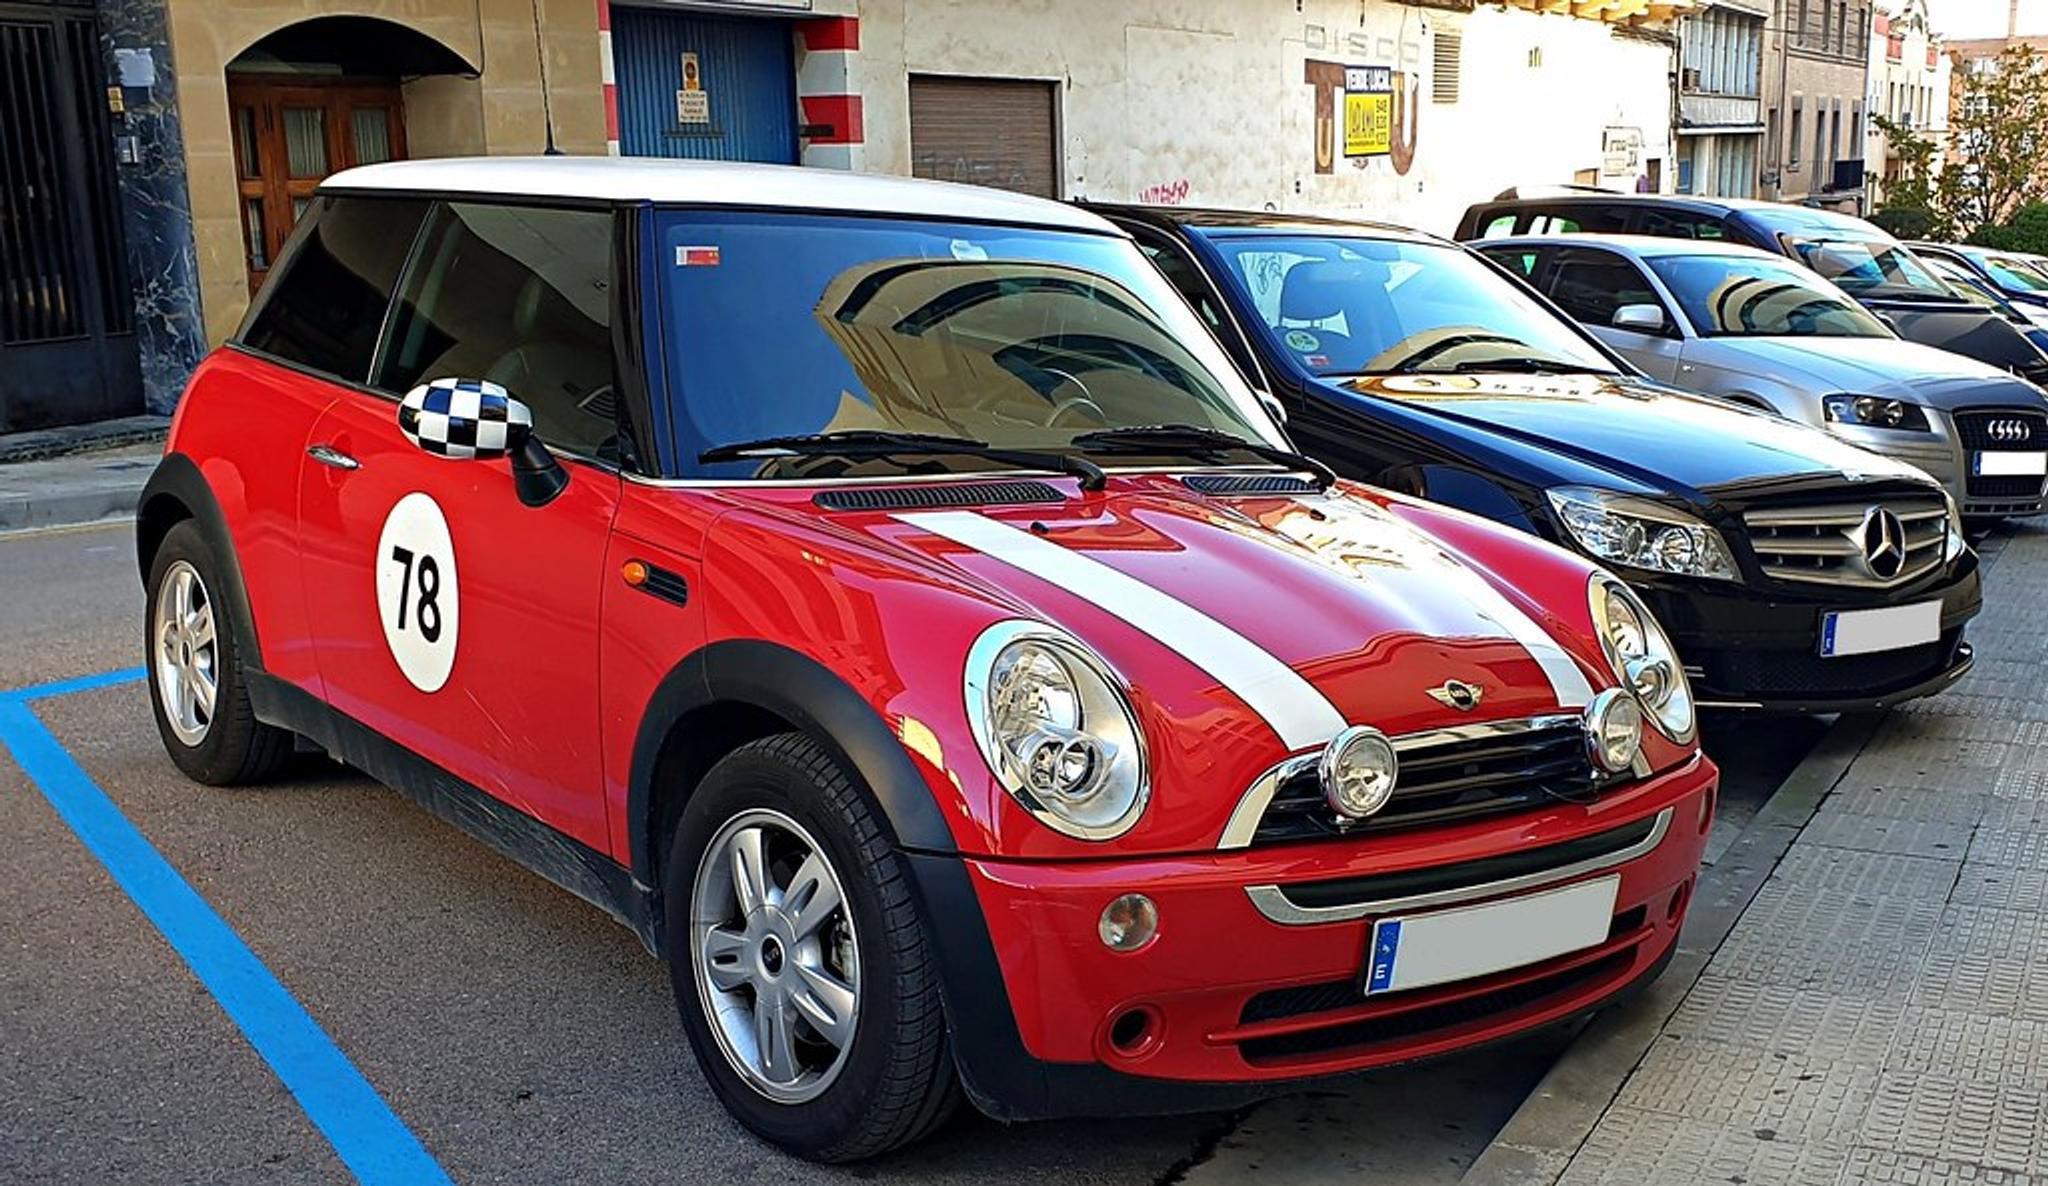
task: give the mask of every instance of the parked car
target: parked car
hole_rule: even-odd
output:
[[[1969,517],[1990,518],[2040,513],[2048,477],[2048,397],[2031,383],[1984,363],[1898,338],[1887,326],[1832,283],[1780,256],[1725,242],[1627,236],[1567,235],[1518,237],[1478,243],[1480,251],[1526,279],[1592,333],[1655,379],[1824,428],[1864,448],[1911,463],[1941,481]]]
[[[1947,688],[1972,662],[1962,628],[1980,607],[1979,576],[1952,500],[1920,470],[1775,416],[1753,413],[1653,382],[1533,291],[1464,246],[1399,228],[1351,221],[1174,207],[1095,207],[1134,235],[1248,374],[1278,398],[1296,442],[1342,474],[1474,512],[1579,551],[1626,576],[1672,633],[1704,704],[1806,712],[1894,703]],[[1846,656],[1830,638],[1843,617],[1859,622],[1916,622],[1862,653]],[[1904,539],[1911,561],[1894,565],[1889,541]]]
[[[1965,300],[1994,312],[2021,332],[2038,347],[2048,353],[2048,328],[2023,313],[2003,294],[1974,272],[1963,265],[1933,253],[1921,257],[1931,271],[1948,285],[1952,291]]]
[[[2025,256],[1969,245],[1915,241],[1911,245],[1915,253],[1923,259],[1943,259],[1969,271],[2012,303],[2036,326],[2048,328],[2048,274]]]
[[[2048,355],[2003,320],[1956,297],[1908,248],[1871,223],[1832,211],[1770,202],[1675,195],[1558,195],[1535,198],[1506,197],[1470,206],[1461,220],[1456,237],[1465,241],[1529,234],[1598,233],[1732,241],[1796,259],[1835,283],[1889,322],[1903,338],[1976,358],[2041,384],[2048,384]]]
[[[1335,478],[1298,454],[1192,313],[1125,236],[1091,213],[999,191],[813,170],[636,160],[498,158],[391,163],[324,181],[240,331],[195,373],[138,516],[152,706],[170,759],[200,783],[261,781],[308,739],[614,914],[669,963],[682,1024],[708,1085],[743,1124],[783,1148],[826,1161],[873,1155],[930,1131],[961,1096],[1004,1118],[1214,1109],[1318,1078],[1466,1047],[1582,1012],[1651,977],[1671,956],[1711,818],[1718,772],[1697,748],[1691,691],[1666,635],[1636,593],[1589,562],[1521,533]],[[1843,647],[1890,629],[1843,614]]]

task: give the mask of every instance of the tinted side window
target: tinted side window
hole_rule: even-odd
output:
[[[1639,211],[1637,233],[1658,237],[1719,240],[1725,237],[1719,218],[1692,213],[1645,208]]]
[[[616,453],[619,431],[614,408],[614,359],[610,329],[612,289],[612,214],[605,212],[450,202],[436,207],[424,241],[402,287],[374,385],[397,394],[431,378],[478,378],[498,383],[529,406],[539,438],[573,453],[608,458]]]
[[[1568,315],[1587,325],[1610,326],[1619,307],[1634,304],[1660,304],[1658,297],[1635,266],[1623,258],[1604,252],[1579,250],[1562,254],[1551,273],[1547,293]]]
[[[1481,253],[1525,279],[1530,279],[1534,276],[1541,254],[1533,249],[1492,248],[1485,250]]]
[[[390,297],[429,204],[410,199],[328,197],[319,199],[302,222],[301,238],[277,271],[239,340],[246,347],[353,382],[365,381]]]

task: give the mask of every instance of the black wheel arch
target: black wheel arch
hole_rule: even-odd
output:
[[[945,815],[896,734],[861,694],[824,665],[786,646],[761,640],[725,640],[702,647],[679,662],[655,689],[636,731],[627,794],[629,861],[634,880],[644,887],[658,887],[668,831],[697,781],[721,756],[749,740],[783,731],[803,731],[831,750],[873,802],[899,849],[948,854],[957,850]]]
[[[136,541],[139,578],[146,590],[154,560],[165,536],[180,522],[192,521],[223,568],[220,578],[226,587],[215,592],[229,600],[237,647],[246,667],[262,670],[262,653],[244,581],[224,513],[197,464],[187,455],[170,451],[160,461],[137,502]]]

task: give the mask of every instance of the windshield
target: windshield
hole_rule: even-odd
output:
[[[1971,304],[1987,310],[2004,314],[2008,307],[2005,301],[1991,292],[1980,277],[1958,264],[1937,256],[1921,257],[1931,270],[1948,285],[1952,293]]]
[[[1783,238],[1794,255],[1820,275],[1856,296],[1956,299],[1943,282],[1903,245],[1876,239],[1804,238],[1788,234]]]
[[[1472,370],[1506,362],[1550,364],[1562,369],[1613,373],[1616,367],[1568,323],[1465,249],[1437,244],[1333,235],[1214,235],[1210,240],[1226,261],[1241,298],[1265,325],[1281,352],[1317,377]]]
[[[1696,331],[1706,336],[1775,336],[1892,337],[1879,320],[1838,289],[1804,269],[1785,261],[1724,255],[1652,256],[1646,262],[1673,294]]]
[[[2014,257],[1987,253],[1974,256],[1991,274],[2000,286],[2010,291],[2033,293],[2048,293],[2048,274],[2044,274],[2027,261]]]
[[[751,457],[706,464],[695,460],[706,450],[776,437],[865,432],[936,434],[1011,450],[1072,450],[1075,436],[1129,425],[1193,425],[1264,445],[1285,439],[1193,313],[1127,239],[1089,233],[852,216],[681,211],[659,214],[673,410],[686,473],[702,476],[781,478],[987,470],[992,459],[969,452],[860,450],[859,457]]]

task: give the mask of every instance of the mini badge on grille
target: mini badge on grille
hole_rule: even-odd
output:
[[[1428,689],[1428,695],[1449,707],[1468,712],[1474,709],[1482,700],[1485,691],[1480,686],[1453,679],[1436,688]]]

